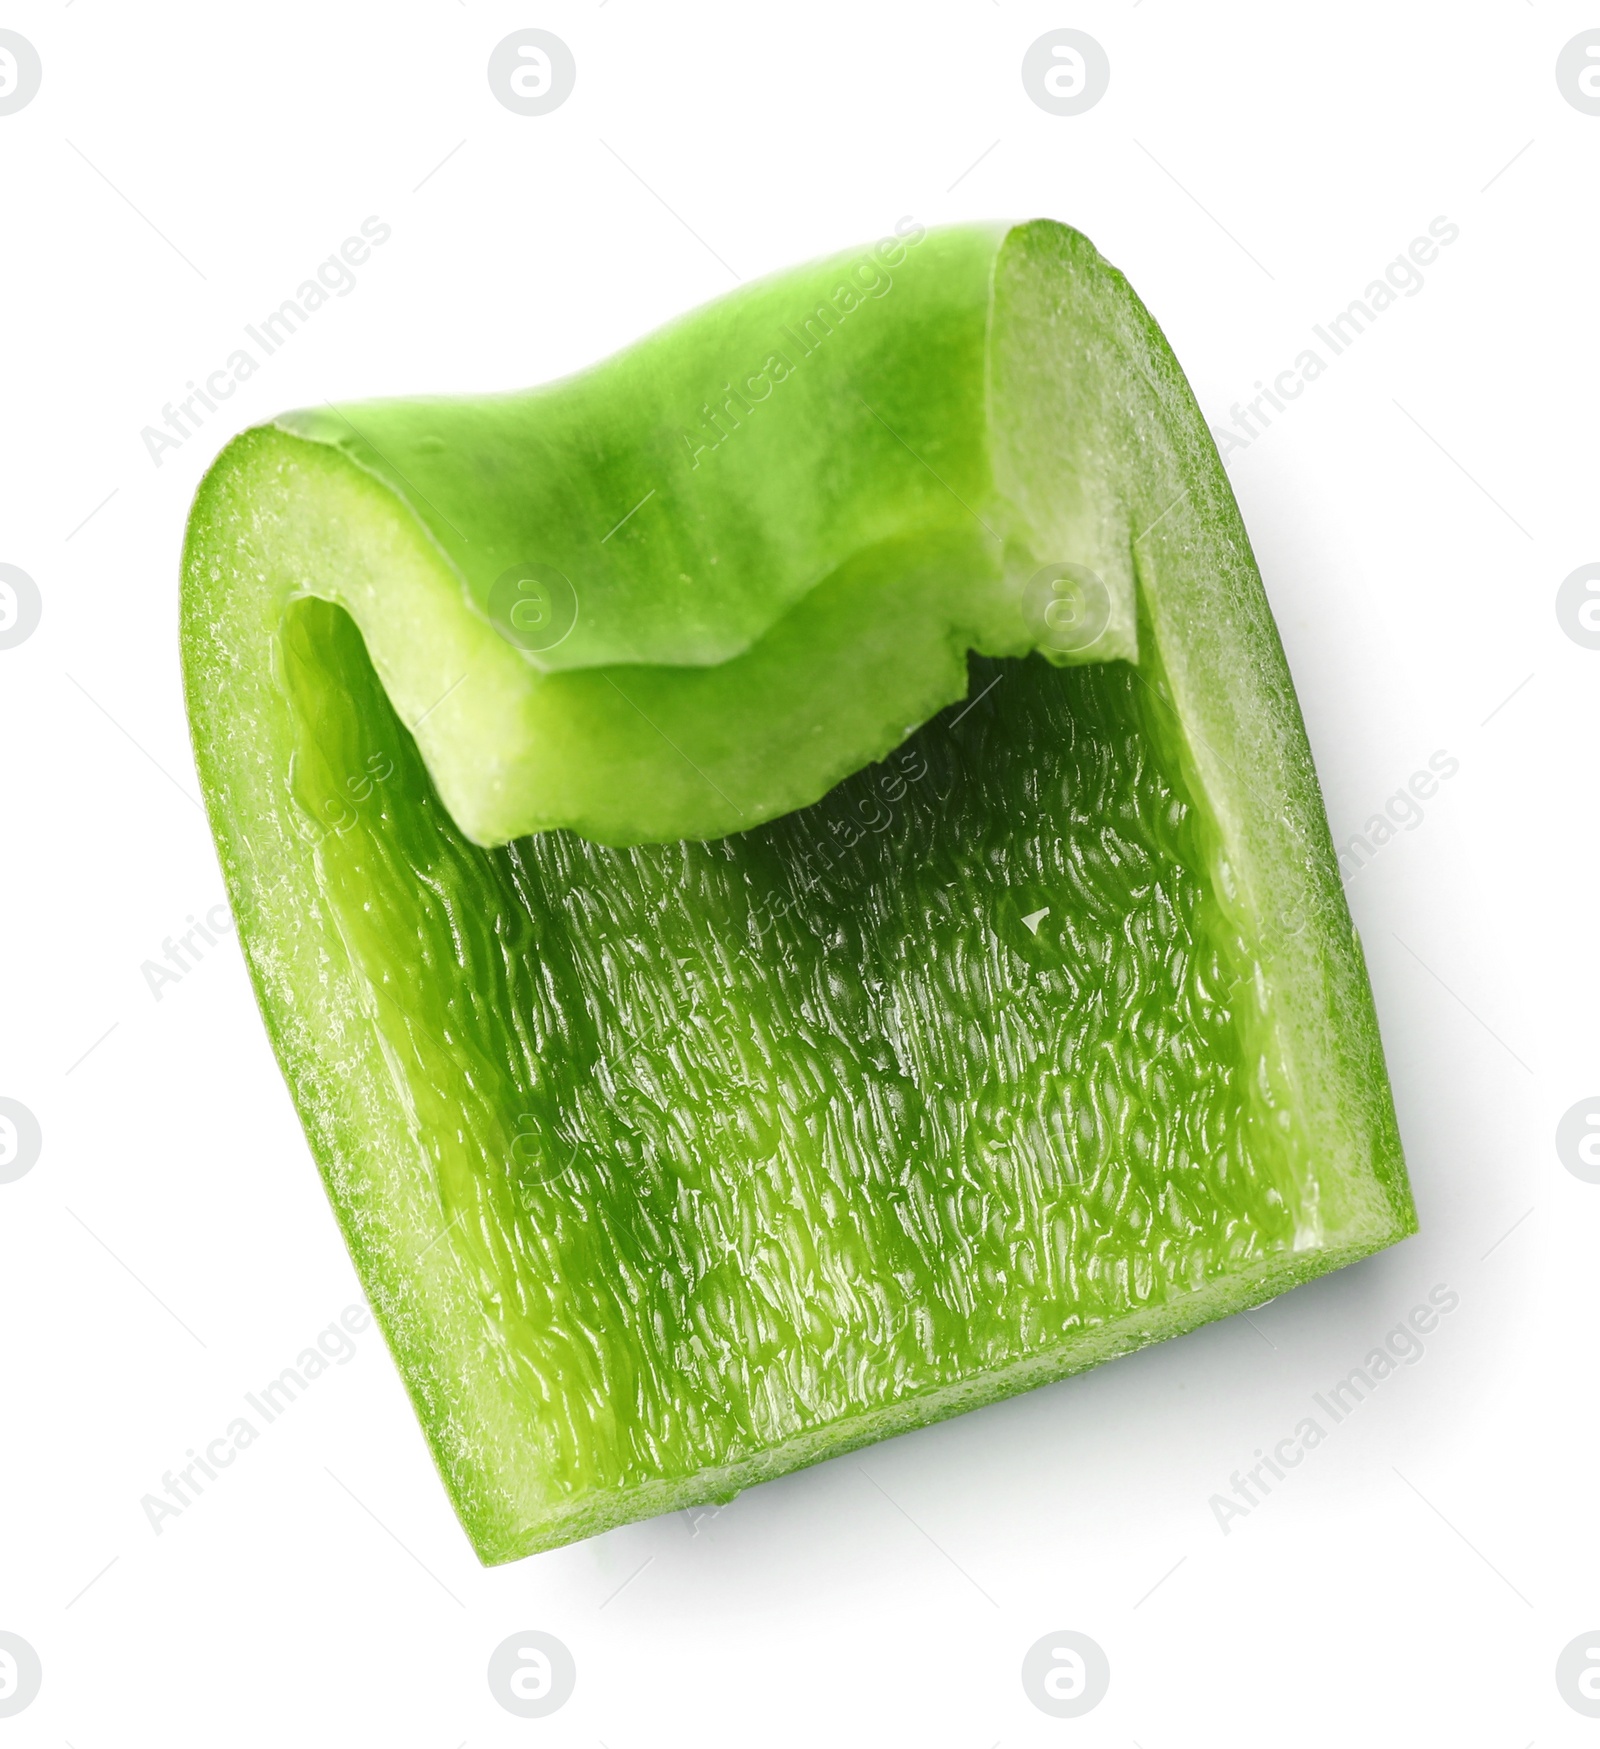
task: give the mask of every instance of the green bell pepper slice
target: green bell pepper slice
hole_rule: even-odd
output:
[[[748,1484],[1066,1374],[1252,1304],[1402,1238],[1416,1228],[1372,1004],[1291,682],[1232,492],[1180,368],[1128,283],[1075,231],[1048,222],[902,232],[874,247],[748,286],[577,377],[526,394],[385,402],[295,414],[235,439],[199,488],[185,545],[181,640],[199,776],[258,1000],[335,1210],[457,1510],[482,1560],[502,1562],[662,1510],[725,1499]]]

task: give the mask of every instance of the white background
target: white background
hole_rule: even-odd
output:
[[[1592,1743],[1600,1727],[1562,1704],[1552,1674],[1559,1649],[1600,1624],[1595,1496],[1598,1187],[1562,1169],[1553,1130],[1572,1103],[1598,1092],[1594,870],[1600,656],[1562,635],[1553,604],[1562,577],[1596,558],[1596,179],[1600,126],[1557,92],[1555,56],[1600,10],[1548,0],[1346,8],[967,0],[966,4],[648,5],[642,0],[183,7],[19,0],[0,17],[40,51],[41,94],[0,124],[0,559],[30,573],[44,598],[39,631],[0,658],[4,823],[0,1087],[42,1123],[40,1164],[0,1192],[0,1623],[40,1652],[43,1692],[0,1730],[3,1744],[608,1744],[1264,1745]],[[743,278],[883,234],[900,217],[1052,216],[1082,227],[1129,276],[1162,322],[1216,426],[1442,214],[1461,237],[1260,439],[1228,459],[1300,689],[1337,839],[1355,832],[1438,749],[1461,770],[1352,881],[1423,1226],[1411,1242],[1266,1307],[1040,1392],[760,1488],[699,1523],[681,1514],[488,1572],[460,1533],[379,1337],[332,1371],[158,1537],[139,1503],[360,1294],[229,940],[156,1002],[139,968],[223,895],[188,753],[174,637],[179,540],[193,486],[226,436],[283,408],[389,392],[517,387],[578,367]],[[394,236],[196,437],[154,467],[139,434],[373,213]],[[1226,1536],[1207,1503],[1440,1282],[1461,1298],[1426,1346]],[[577,91],[555,114],[521,119],[493,100],[484,71],[494,43],[524,25],[555,30],[577,56]],[[503,1712],[484,1680],[491,1648],[527,1627],[558,1634],[578,1661],[571,1703],[539,1724]],[[1024,1650],[1059,1627],[1091,1634],[1111,1659],[1108,1699],[1070,1724],[1033,1709],[1018,1680]],[[1090,31],[1111,57],[1110,93],[1084,116],[1044,114],[1018,78],[1026,46],[1059,25]]]

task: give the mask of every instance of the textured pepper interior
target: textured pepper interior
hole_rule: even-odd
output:
[[[1269,1126],[1251,1118],[1251,1057],[1229,999],[1235,972],[1208,880],[1205,839],[1148,682],[1123,663],[1055,670],[1040,660],[975,662],[971,695],[811,808],[726,840],[614,849],[558,831],[484,851],[454,829],[341,608],[306,599],[290,608],[280,653],[300,732],[292,787],[318,845],[322,891],[371,998],[440,1192],[439,1265],[473,1273],[490,1349],[526,1395],[531,1435],[558,1490],[574,1493],[690,1473],[1041,1351],[1086,1328],[1180,1294],[1294,1243],[1302,1192]]]

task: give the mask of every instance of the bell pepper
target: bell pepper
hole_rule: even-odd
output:
[[[526,393],[387,401],[294,413],[234,439],[200,485],[184,546],[181,645],[196,761],[251,979],[333,1207],[461,1520],[484,1562],[506,1561],[668,1509],[726,1500],[746,1485],[1054,1379],[1256,1303],[1400,1239],[1416,1227],[1372,1003],[1290,677],[1235,501],[1184,374],[1135,293],[1078,232],[1046,222],[900,230],[877,245],[746,286],[577,376]]]

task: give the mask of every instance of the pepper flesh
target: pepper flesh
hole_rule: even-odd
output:
[[[1041,641],[1027,614],[1027,585],[1042,566],[1067,558],[1095,572],[1104,590],[1105,626],[1062,659],[1092,660],[1136,654],[1129,499],[1084,450],[1109,430],[1103,371],[1070,365],[1053,312],[1035,306],[1061,276],[1020,231],[971,225],[919,236],[779,275],[691,315],[585,374],[517,395],[391,401],[286,415],[280,428],[319,445],[322,464],[280,518],[280,546],[301,545],[293,585],[338,600],[355,616],[384,685],[415,733],[452,817],[482,844],[565,825],[606,843],[722,836],[810,803],[965,691],[967,651],[1020,656]],[[570,612],[546,639],[512,641],[494,618],[496,585],[522,571],[551,580]],[[395,532],[395,498],[412,513]]]
[[[811,308],[840,263],[780,276],[747,306],[713,306],[584,379],[499,403],[387,403],[244,434],[202,484],[185,549],[184,652],[197,762],[258,998],[332,1200],[464,1524],[484,1560],[504,1560],[740,1486],[1067,1373],[1253,1303],[1415,1229],[1371,1003],[1291,685],[1232,495],[1181,372],[1138,299],[1078,234],[1044,223],[931,234],[708,454],[668,415],[683,382],[731,383],[778,312]],[[496,576],[543,553],[576,585],[578,622],[555,650],[522,651],[482,611]],[[1023,653],[1042,639],[1023,609],[1028,579],[1049,560],[1091,569],[1106,582],[1105,628],[1061,667]],[[723,590],[687,611],[673,590],[686,555]],[[641,456],[660,463],[655,499],[601,541],[648,481]]]

